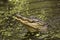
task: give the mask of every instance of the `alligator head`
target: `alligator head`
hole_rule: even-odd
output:
[[[48,28],[48,24],[46,22],[39,20],[32,17],[32,18],[27,18],[20,15],[16,15],[16,16],[14,16],[14,19],[15,19],[26,25],[28,25],[26,26],[27,29],[31,32],[40,31],[40,32],[46,32]],[[28,26],[28,27],[27,26]]]

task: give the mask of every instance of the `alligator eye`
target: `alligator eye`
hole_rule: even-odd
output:
[[[36,19],[31,19],[34,20],[36,22],[40,21]]]

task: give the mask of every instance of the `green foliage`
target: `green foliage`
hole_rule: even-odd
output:
[[[39,39],[44,40],[56,40],[60,39],[60,26],[59,28],[60,24],[60,14],[59,10],[60,8],[56,8],[55,6],[56,6],[55,3],[56,2],[57,3],[59,2],[57,1],[58,2],[54,1],[54,2],[52,1],[36,2],[37,3],[33,2],[37,0],[32,0],[34,1],[30,0],[31,1],[27,0],[1,0],[0,3],[0,40],[41,40]],[[44,33],[36,32],[32,33],[28,32],[28,30],[23,26],[27,26],[25,25],[24,25],[18,21],[12,18],[13,16],[13,14],[17,13],[15,14],[20,13],[18,14],[22,15],[26,17],[35,16],[39,18],[40,20],[40,18],[45,21],[48,22],[49,26],[48,29],[49,27],[49,32],[48,33]],[[46,7],[47,5],[47,9]],[[54,6],[55,8],[53,8]],[[44,9],[44,7],[45,7],[45,8]],[[50,7],[50,8],[49,9],[49,7]]]

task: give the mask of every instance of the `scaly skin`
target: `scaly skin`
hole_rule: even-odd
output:
[[[27,25],[26,28],[31,32],[39,31],[46,32],[47,30],[47,26],[48,26],[45,22],[41,21],[43,22],[35,22],[34,20],[24,17],[23,17],[20,15],[21,16],[17,15],[12,17],[17,20],[26,25]],[[27,28],[27,26],[28,26],[28,27]]]

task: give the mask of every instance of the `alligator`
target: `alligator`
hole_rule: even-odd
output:
[[[33,32],[37,32],[38,31],[43,32],[47,32],[48,28],[48,24],[45,22],[44,21],[33,18],[34,17],[30,18],[24,17],[18,14],[17,14],[14,16],[12,17],[17,20],[26,25],[28,25],[25,27],[29,30],[27,31]]]

